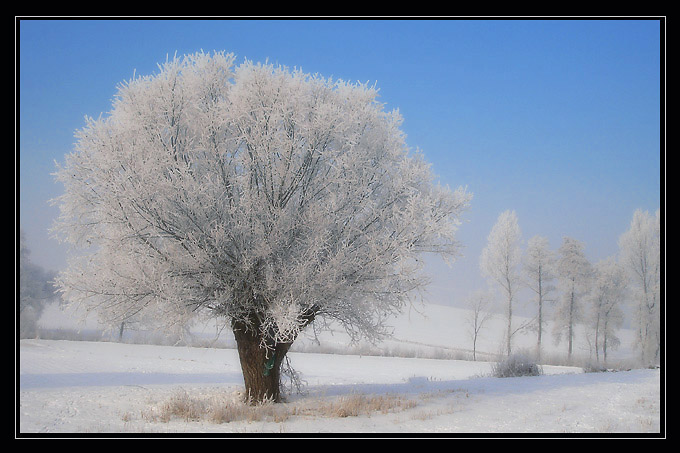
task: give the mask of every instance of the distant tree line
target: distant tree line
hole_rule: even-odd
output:
[[[583,325],[595,359],[599,363],[607,363],[608,354],[621,343],[617,333],[624,323],[624,308],[627,303],[632,314],[631,324],[636,333],[635,344],[641,364],[646,365],[659,363],[661,348],[660,311],[661,303],[661,252],[660,210],[654,214],[638,209],[634,213],[629,229],[619,237],[619,253],[593,264],[585,257],[585,244],[571,237],[564,237],[558,251],[550,251],[548,238],[540,236],[531,237],[523,254],[521,247],[521,235],[516,213],[510,210],[502,212],[488,237],[488,242],[480,257],[480,270],[502,295],[506,325],[504,347],[509,357],[512,353],[513,338],[517,333],[532,327],[537,331],[536,354],[540,361],[546,321],[546,303],[552,306],[553,337],[556,343],[565,342],[567,346],[568,361],[572,360],[577,325]],[[520,288],[529,288],[534,295],[536,314],[534,318],[518,325],[513,321],[513,306]],[[473,311],[473,346],[475,350],[482,324],[486,319],[480,311],[488,309],[493,293],[477,291],[469,300]]]

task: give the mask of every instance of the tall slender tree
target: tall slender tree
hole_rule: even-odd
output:
[[[529,288],[536,294],[537,308],[537,343],[536,347],[538,360],[540,360],[542,348],[542,336],[544,328],[544,306],[546,302],[553,301],[552,294],[555,289],[553,283],[555,272],[555,258],[554,254],[549,247],[549,242],[547,238],[540,236],[533,236],[528,242],[523,268],[525,277],[525,284]]]
[[[587,293],[591,275],[591,266],[584,253],[584,244],[576,239],[565,237],[561,246],[558,251],[557,272],[561,294],[554,318],[554,333],[558,341],[561,340],[562,335],[566,334],[568,349],[568,360],[572,361],[573,345],[576,325],[583,320],[583,297]]]
[[[621,343],[616,331],[623,325],[623,315],[622,306],[625,300],[628,281],[625,270],[611,257],[594,264],[594,276],[588,297],[590,301],[591,322],[594,330],[594,342],[597,362],[600,358],[598,351],[602,350],[604,363],[607,364],[607,353]]]
[[[515,211],[507,210],[500,214],[488,237],[487,245],[483,250],[480,257],[480,266],[482,273],[499,287],[506,304],[506,319],[507,325],[505,339],[507,355],[511,355],[512,349],[512,338],[520,329],[513,326],[512,320],[513,314],[513,303],[521,283],[521,251],[520,247],[521,235]]]
[[[660,315],[661,240],[660,223],[660,213],[658,209],[654,215],[639,209],[634,212],[629,230],[622,234],[619,240],[620,260],[631,276],[633,293],[633,317],[637,335],[636,343],[640,352],[640,360],[645,364],[649,364],[659,359],[661,340]]]

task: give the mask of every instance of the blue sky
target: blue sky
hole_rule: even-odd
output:
[[[272,62],[346,80],[376,83],[387,109],[398,108],[403,116],[408,146],[421,148],[441,182],[454,187],[465,185],[475,195],[460,232],[466,255],[449,269],[434,262],[428,267],[435,279],[430,292],[439,303],[459,303],[468,293],[485,285],[478,272],[478,258],[497,216],[505,209],[516,210],[525,241],[537,233],[548,237],[553,248],[558,248],[564,235],[584,241],[588,256],[593,262],[616,253],[618,236],[627,229],[634,209],[656,210],[660,205],[661,143],[660,138],[661,80],[661,25],[658,20],[406,20],[21,20],[19,26],[19,173],[19,224],[26,234],[33,261],[49,269],[61,269],[66,263],[66,249],[46,233],[59,211],[46,202],[64,190],[50,175],[74,145],[73,132],[83,126],[85,115],[96,117],[109,111],[118,84],[136,74],[152,74],[168,55],[217,50],[233,52],[237,58]]]

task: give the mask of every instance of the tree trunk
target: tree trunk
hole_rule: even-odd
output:
[[[539,264],[538,273],[538,327],[537,350],[537,360],[540,364],[541,358],[542,334],[542,309],[543,301],[542,297],[543,293],[542,288],[542,268]]]
[[[257,316],[253,315],[250,323],[235,319],[232,320],[232,328],[235,338],[244,380],[247,401],[251,404],[261,403],[266,401],[281,402],[280,385],[280,379],[281,365],[295,338],[288,342],[274,343],[263,339]],[[299,320],[301,329],[312,323],[315,318],[318,307],[312,306],[300,313]]]
[[[571,298],[569,308],[569,315],[568,338],[568,362],[571,364],[572,351],[573,347],[573,338],[574,316],[574,299],[575,299],[574,295],[575,289],[574,284],[572,279]]]
[[[266,401],[281,402],[280,385],[280,371],[281,365],[292,343],[278,343],[264,348],[260,331],[257,326],[246,326],[243,322],[233,321],[232,325],[244,379],[247,401],[251,404],[261,403]]]
[[[513,334],[512,329],[512,305],[513,297],[510,280],[507,277],[506,279],[508,291],[508,309],[507,340],[507,352],[508,358],[511,354],[511,342]]]
[[[606,368],[607,362],[607,331],[608,323],[606,318],[605,317],[603,333],[604,338],[603,339],[603,354],[604,364]]]
[[[476,361],[476,346],[477,336],[477,332],[476,330],[473,339],[473,361]]]
[[[598,309],[598,313],[596,317],[595,338],[595,344],[596,362],[599,363],[599,336],[600,318],[599,307]],[[605,346],[604,344],[605,356],[606,354],[606,330],[605,332]],[[606,328],[606,322],[605,324],[605,330]]]

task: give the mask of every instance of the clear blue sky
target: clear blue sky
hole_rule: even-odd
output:
[[[566,235],[585,242],[587,255],[593,262],[616,253],[618,236],[626,230],[636,207],[652,211],[660,207],[661,143],[660,139],[661,77],[661,26],[658,20],[300,20],[21,20],[19,27],[19,221],[26,234],[33,261],[54,271],[65,266],[66,249],[46,233],[59,211],[46,202],[64,190],[50,174],[73,146],[73,132],[84,125],[83,115],[96,116],[109,110],[117,84],[137,74],[150,74],[169,55],[218,50],[236,53],[237,58],[271,62],[352,81],[375,82],[388,109],[398,108],[405,119],[403,127],[409,146],[422,149],[442,183],[455,187],[466,184],[475,197],[459,235],[465,246],[465,256],[452,267],[429,266],[435,277],[432,293],[439,303],[456,302],[485,283],[478,274],[478,256],[499,213],[507,209],[516,209],[524,241],[537,234],[547,236],[555,250]]]

